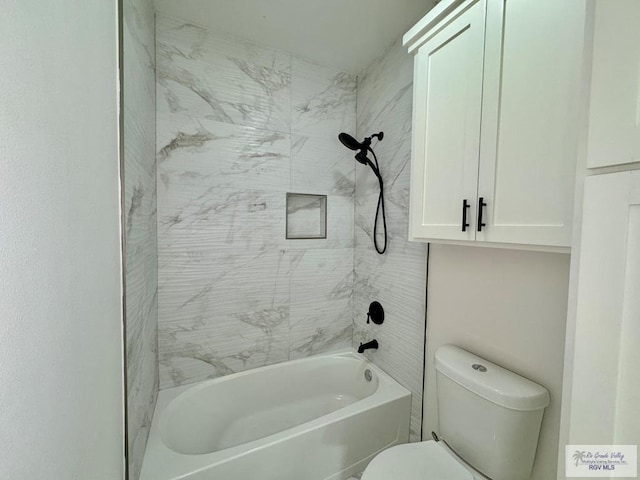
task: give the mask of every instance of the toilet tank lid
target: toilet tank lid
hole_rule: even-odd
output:
[[[492,402],[503,407],[514,410],[527,411],[545,408],[550,403],[550,397],[547,389],[517,374],[453,345],[443,345],[436,350],[435,357],[435,369],[463,387]]]

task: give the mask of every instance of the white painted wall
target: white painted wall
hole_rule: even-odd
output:
[[[0,338],[0,479],[116,480],[123,477],[123,436],[120,232],[118,160],[117,24],[116,3],[99,0],[43,2],[39,0],[5,0],[0,17]]]
[[[430,248],[427,308],[427,330],[426,381],[423,425],[426,438],[437,426],[434,354],[439,345],[450,343],[457,345],[526,377],[546,387],[551,394],[551,404],[545,411],[532,480],[549,480],[555,478],[556,470],[563,369],[569,266],[569,255],[472,247],[463,247],[432,244]]]

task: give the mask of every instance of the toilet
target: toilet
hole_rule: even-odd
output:
[[[395,446],[380,453],[372,460],[362,476],[362,480],[530,480],[543,413],[550,400],[548,391],[543,387],[514,373],[453,345],[443,345],[435,353],[436,384],[438,404],[438,431],[434,433],[434,440]]]

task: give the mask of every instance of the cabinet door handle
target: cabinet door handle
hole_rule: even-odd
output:
[[[484,208],[488,205],[486,204],[488,203],[484,202],[484,197],[479,197],[478,214],[478,224],[477,222],[478,229],[477,227],[478,232],[482,232],[482,227],[486,226],[486,223],[483,222],[483,214]]]
[[[470,225],[467,221],[467,213],[470,206],[467,199],[463,199],[462,216],[462,232],[465,232],[466,230]]]

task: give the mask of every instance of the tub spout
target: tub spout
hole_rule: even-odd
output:
[[[365,350],[370,349],[378,349],[379,345],[377,340],[373,339],[372,341],[365,343],[360,343],[360,345],[358,348],[358,353],[363,353]]]

